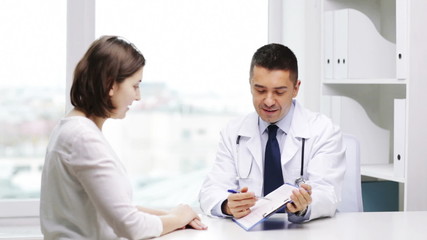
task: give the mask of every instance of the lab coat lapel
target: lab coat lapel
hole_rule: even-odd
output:
[[[300,145],[298,139],[290,134],[289,134],[286,139],[281,159],[282,166],[286,165],[287,161],[288,162],[294,157],[298,150]]]
[[[309,125],[307,119],[304,115],[303,109],[299,103],[295,101],[296,103],[292,121],[290,129],[285,141],[282,154],[281,160],[282,166],[283,166],[292,159],[293,159],[295,155],[298,151],[302,144],[302,138],[306,138],[306,139],[310,138],[309,129]]]
[[[243,144],[249,153],[250,152],[253,158],[258,166],[259,169],[263,169],[262,154],[261,143],[261,139],[259,134],[258,121],[258,115],[255,113],[249,116],[243,123],[238,133],[239,136],[243,136],[248,139],[245,143],[241,142],[243,147]],[[241,138],[244,142],[246,139]]]

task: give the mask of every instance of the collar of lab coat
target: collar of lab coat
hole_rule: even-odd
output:
[[[298,139],[304,138],[309,139],[310,137],[308,118],[303,107],[294,99],[295,106],[294,113],[292,121],[289,132],[293,138],[300,138]],[[247,117],[242,123],[241,127],[238,131],[238,136],[253,138],[259,137],[258,126],[258,120],[259,118],[255,111]]]
[[[311,135],[310,133],[309,122],[308,116],[305,109],[295,100],[293,100],[295,103],[295,108],[291,125],[285,144],[282,150],[283,153],[281,161],[283,165],[290,161],[296,153],[300,147],[302,143],[302,138],[309,139]],[[243,121],[241,126],[238,132],[238,136],[248,138],[246,144],[247,149],[250,151],[257,163],[261,170],[262,168],[263,170],[261,142],[258,125],[258,116],[255,111],[255,113],[251,114]]]

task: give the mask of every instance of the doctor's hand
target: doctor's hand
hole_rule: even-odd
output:
[[[295,189],[292,191],[292,195],[290,197],[293,203],[289,203],[286,205],[288,212],[295,213],[299,212],[304,211],[306,210],[309,204],[311,204],[312,200],[311,195],[311,191],[312,189],[310,185],[303,183],[301,185],[299,189]]]
[[[228,196],[227,200],[223,202],[222,211],[226,214],[231,215],[235,218],[239,218],[243,217],[247,215],[251,212],[250,208],[255,205],[257,199],[254,193],[252,192],[247,192],[249,188],[245,187],[241,189],[240,193],[235,193]]]

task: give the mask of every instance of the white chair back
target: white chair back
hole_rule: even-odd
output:
[[[342,191],[342,200],[338,206],[338,212],[363,212],[363,205],[361,187],[360,160],[360,147],[359,142],[353,135],[344,134],[343,139],[344,144],[346,147],[346,173],[345,173]]]

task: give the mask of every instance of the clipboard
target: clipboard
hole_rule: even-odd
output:
[[[251,213],[244,217],[237,219],[235,218],[231,219],[241,227],[247,231],[251,230],[254,227],[268,218],[282,208],[288,203],[291,202],[290,196],[292,195],[292,190],[297,189],[297,187],[289,184],[284,184],[263,198],[260,198],[256,203],[251,209]]]

